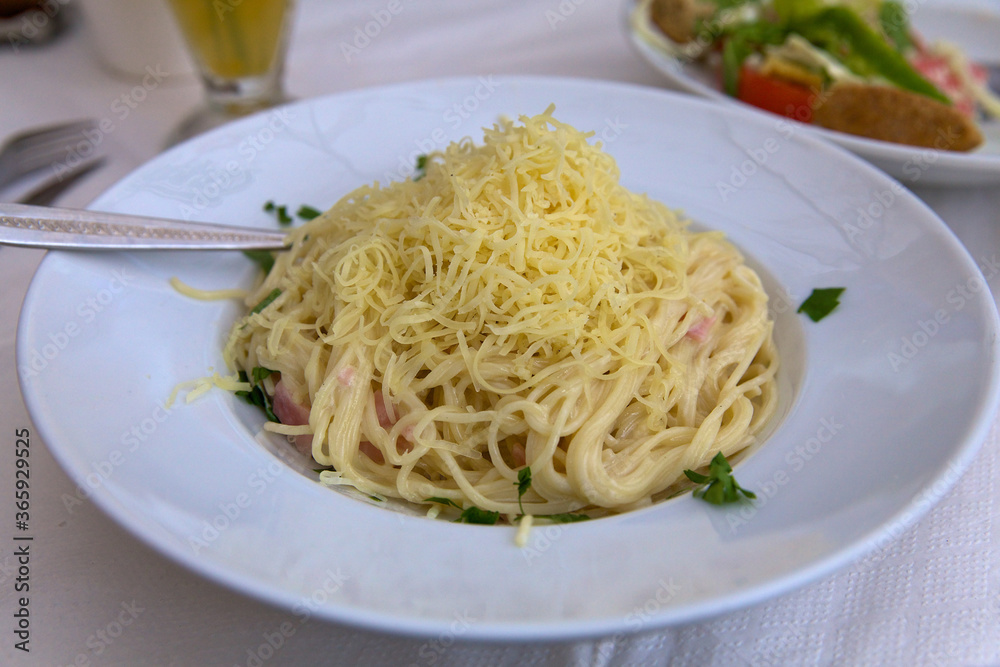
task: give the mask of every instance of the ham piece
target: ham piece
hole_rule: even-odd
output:
[[[308,425],[310,410],[294,401],[288,389],[280,379],[276,384],[273,399],[273,412],[283,424],[292,425]],[[383,398],[382,392],[375,392],[374,397],[376,412],[380,425],[387,430],[393,426],[396,420],[391,416]],[[384,463],[384,457],[381,451],[369,441],[362,441],[359,446],[359,450],[379,465]],[[294,443],[297,450],[306,456],[311,455],[312,441],[312,435],[300,435],[294,437]],[[412,450],[412,430],[408,429],[406,434],[397,440],[397,450],[402,453]],[[394,407],[393,416],[397,412]]]
[[[710,330],[715,321],[715,317],[708,317],[700,320],[686,332],[687,336],[699,342],[703,342],[707,337]]]
[[[293,399],[290,392],[280,379],[276,384],[272,404],[273,411],[283,425],[308,425],[310,410],[296,403]],[[305,455],[311,455],[312,434],[294,436],[294,445],[299,452]]]

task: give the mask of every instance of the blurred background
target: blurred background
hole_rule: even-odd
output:
[[[77,490],[40,443],[32,452],[33,518],[39,528],[33,559],[33,634],[31,654],[16,651],[10,630],[0,628],[0,664],[7,665],[486,665],[645,665],[903,664],[898,656],[910,656],[914,665],[1000,665],[1000,488],[994,482],[1000,459],[995,432],[974,468],[932,513],[884,552],[781,599],[701,623],[625,638],[539,646],[464,645],[456,635],[431,641],[383,636],[315,621],[275,640],[289,614],[209,583],[150,550],[77,495]],[[90,165],[76,178],[69,179],[48,202],[79,208],[184,135],[219,122],[203,112],[237,113],[282,99],[301,99],[395,82],[459,75],[537,74],[594,78],[665,87],[664,77],[635,52],[626,34],[628,2],[621,0],[493,0],[461,1],[375,0],[278,2],[264,34],[246,33],[247,43],[262,49],[261,66],[250,71],[225,70],[225,55],[197,49],[198,34],[213,28],[181,0],[69,0],[0,0],[0,138],[49,124],[92,118],[97,127],[69,148],[64,162]],[[10,442],[9,431],[31,425],[18,391],[13,361],[14,331],[21,300],[43,251],[4,249],[0,250],[0,448]],[[978,255],[1000,248],[1000,194],[994,186],[953,190],[914,184],[914,189]],[[941,594],[913,587],[903,575],[933,560],[941,571],[972,573]],[[8,622],[14,605],[12,549],[0,548],[0,610]],[[264,7],[255,0],[205,0],[217,14]],[[37,176],[0,193],[8,202],[40,185]],[[11,465],[0,457],[0,495],[12,488]],[[9,502],[2,503],[0,526],[13,525]],[[183,38],[174,10],[181,11],[190,39]],[[999,12],[995,0],[968,0]],[[132,619],[108,635],[115,618]],[[846,595],[855,601],[852,614],[843,610]],[[193,180],[186,185],[195,195],[204,184]]]
[[[662,85],[662,77],[635,55],[625,36],[623,3],[568,0],[539,4],[484,1],[475,3],[421,3],[410,0],[336,2],[297,0],[291,10],[283,91],[292,98],[305,98],[387,83],[441,76],[520,73],[583,76]],[[205,87],[197,65],[186,46],[166,0],[41,0],[34,2],[0,2],[5,37],[0,42],[0,78],[2,129],[10,131],[73,118],[108,118],[115,126],[95,149],[112,156],[100,170],[63,195],[62,204],[81,205],[171,143],[178,126],[205,103]],[[218,0],[225,7],[244,8],[254,0]]]

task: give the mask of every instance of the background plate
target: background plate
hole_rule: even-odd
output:
[[[862,157],[908,185],[978,186],[1000,183],[1000,121],[994,119],[980,124],[985,143],[973,152],[964,153],[926,149],[868,139],[811,125],[799,125],[806,131],[836,143]],[[995,46],[1000,43],[1000,11],[986,3],[937,3],[931,1],[919,4],[911,17],[913,26],[929,41],[944,39],[960,45],[973,60],[984,65],[1000,66],[1000,54]],[[627,28],[631,42],[645,59],[665,76],[669,84],[676,89],[767,115],[772,115],[721,93],[715,73],[701,63],[674,57],[653,45],[635,27],[631,17],[639,2],[629,2],[625,5],[629,15]]]
[[[188,405],[163,405],[175,384],[223,367],[220,348],[238,305],[192,301],[167,285],[171,275],[205,289],[250,284],[255,270],[240,253],[48,253],[32,283],[20,319],[17,353],[23,396],[42,438],[75,482],[93,490],[93,500],[136,536],[202,575],[307,617],[319,617],[392,632],[427,635],[451,632],[460,622],[464,637],[527,640],[606,635],[683,622],[747,605],[795,587],[893,539],[955,481],[982,441],[997,401],[996,312],[978,268],[938,218],[896,182],[840,149],[762,115],[658,90],[584,80],[483,77],[412,83],[309,100],[243,120],[166,152],[97,199],[93,208],[264,227],[275,224],[261,209],[264,200],[326,207],[359,184],[408,176],[418,155],[480,131],[501,115],[536,114],[554,101],[558,118],[595,134],[618,160],[624,184],[679,208],[705,227],[723,229],[763,273],[776,319],[784,402],[771,438],[737,467],[738,480],[760,496],[755,505],[718,509],[688,495],[623,516],[534,530],[525,549],[515,547],[512,528],[453,524],[395,513],[322,487],[283,441],[260,434],[261,415],[226,392],[215,391]],[[813,287],[846,286],[839,310],[817,325],[794,313]]]

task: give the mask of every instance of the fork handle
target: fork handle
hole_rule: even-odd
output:
[[[59,249],[92,249],[165,250],[172,249],[205,250],[247,249],[280,249],[287,246],[285,232],[261,230],[250,228],[75,209],[57,208],[0,203],[0,244],[28,247]]]

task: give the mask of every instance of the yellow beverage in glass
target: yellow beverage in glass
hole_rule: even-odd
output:
[[[265,75],[271,70],[281,51],[279,47],[284,35],[289,0],[170,0],[182,31],[196,59],[210,74],[223,78],[239,78]]]
[[[205,81],[210,104],[218,108],[224,107],[231,113],[265,107],[278,102],[282,98],[281,83],[286,38],[291,17],[292,0],[169,0],[177,21]]]

